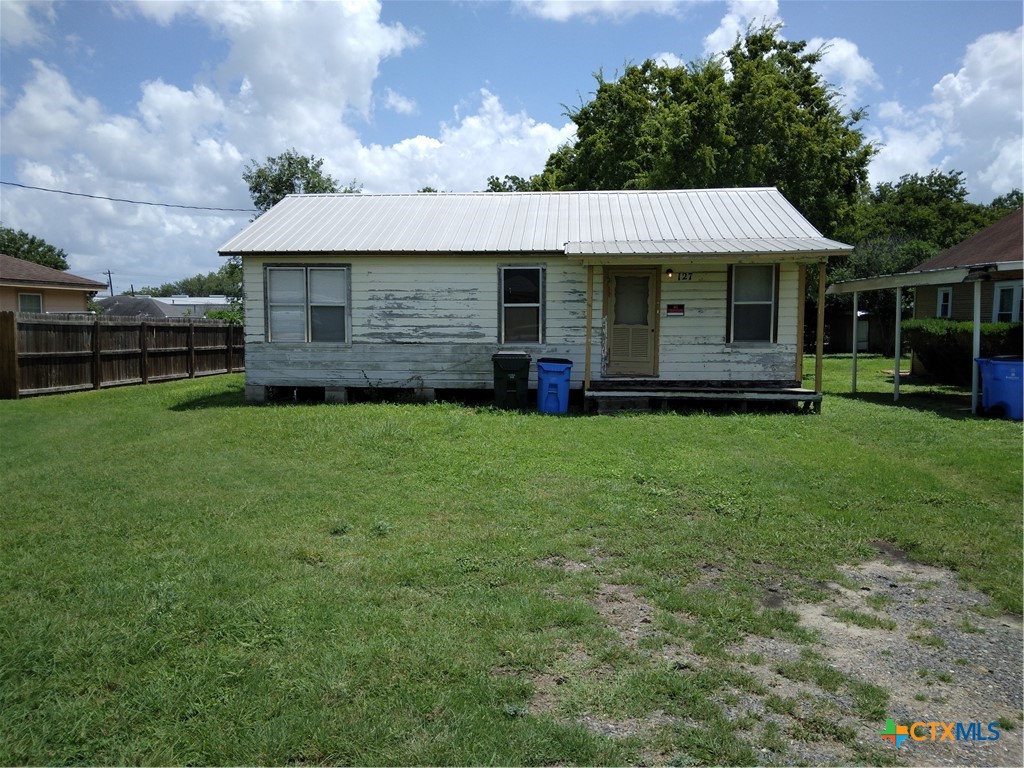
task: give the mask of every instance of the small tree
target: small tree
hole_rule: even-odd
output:
[[[55,269],[62,270],[68,270],[67,253],[62,249],[56,247],[37,237],[20,230],[0,226],[0,253]]]

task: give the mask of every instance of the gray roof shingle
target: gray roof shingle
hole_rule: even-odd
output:
[[[0,282],[7,284],[50,286],[57,288],[71,288],[96,291],[107,288],[107,284],[34,263],[5,254],[0,254]]]

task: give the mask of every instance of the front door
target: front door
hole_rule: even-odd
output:
[[[656,376],[657,372],[658,331],[657,327],[658,287],[658,269],[634,268],[630,269],[608,269],[606,281],[606,298],[608,333],[606,374],[613,375]]]

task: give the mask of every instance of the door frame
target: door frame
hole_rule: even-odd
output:
[[[606,377],[641,378],[658,378],[660,367],[660,268],[656,266],[606,266],[603,270],[603,296],[602,309],[606,335],[606,341],[603,358],[602,374]],[[636,277],[645,276],[649,277],[649,313],[653,347],[652,352],[651,373],[608,373],[611,351],[612,312],[614,300],[612,290],[613,279],[617,275]]]

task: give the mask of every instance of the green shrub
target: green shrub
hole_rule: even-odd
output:
[[[902,325],[903,334],[907,343],[933,378],[942,383],[966,386],[971,384],[971,365],[973,342],[973,321],[956,321],[934,318],[924,318],[904,321]],[[991,357],[999,355],[1021,355],[1023,336],[1021,323],[981,323],[981,357]]]

